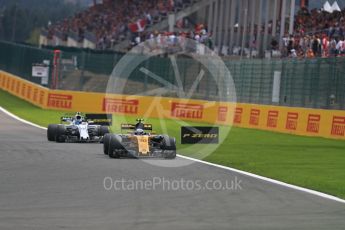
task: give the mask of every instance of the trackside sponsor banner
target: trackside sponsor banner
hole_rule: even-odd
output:
[[[228,114],[228,109],[229,111],[228,107],[224,106],[220,106],[218,109],[218,121],[226,122]]]
[[[319,133],[320,129],[321,114],[320,116],[320,114],[309,114],[308,117],[307,130],[306,128],[307,132],[312,133]]]
[[[344,137],[345,133],[345,116],[339,117],[341,116],[334,116],[333,119],[332,126],[331,135],[336,136]]]
[[[118,99],[108,98],[104,98],[103,101],[103,111],[109,113],[118,113],[127,114],[136,115],[138,114],[139,100],[134,100]]]
[[[250,115],[250,119],[249,121],[250,125],[257,126],[259,125],[260,116],[261,110],[259,109],[251,109]]]
[[[299,114],[295,112],[288,112],[287,116],[286,127],[287,130],[296,130],[298,125],[298,120]]]
[[[199,100],[188,100],[173,98],[163,98],[158,98],[159,110],[164,111],[164,118],[171,119],[178,119],[188,121],[203,122],[212,124],[227,125],[231,123],[235,126],[239,127],[250,128],[307,136],[317,136],[321,137],[345,140],[345,111],[339,110],[326,110],[263,105],[249,104],[240,103],[214,102]],[[8,73],[0,71],[0,88],[39,107],[70,112],[74,112],[78,111],[90,114],[117,114],[145,118],[149,123],[149,118],[159,118],[162,113],[158,113],[154,108],[149,114],[147,112],[157,97],[134,96],[118,95],[106,95],[103,93],[98,93],[71,91],[53,90],[37,85]]]
[[[202,120],[203,118],[204,106],[201,104],[188,104],[173,102],[175,103],[172,103],[171,111],[171,115],[172,117],[181,118],[186,118]]]
[[[73,96],[69,94],[61,94],[49,93],[48,98],[48,102],[47,107],[50,108],[67,109],[71,109],[72,107],[73,100]]]
[[[345,111],[337,110],[330,110],[314,109],[300,108],[276,106],[262,105],[248,104],[238,103],[235,112],[234,126],[248,128],[252,128],[299,135],[308,136],[318,136],[328,138],[341,139],[345,139]]]
[[[234,120],[234,124],[241,124],[242,122],[242,120],[243,108],[236,108],[235,111]]]
[[[42,108],[46,108],[46,104],[47,96],[49,89],[46,88],[23,79],[2,71],[0,71],[0,88],[12,94],[13,95],[25,100],[33,104]]]
[[[181,127],[181,144],[218,144],[219,140],[219,128],[217,127]]]
[[[280,111],[274,110],[270,110],[269,112],[268,110],[267,126],[268,127],[272,128],[276,128],[278,124],[279,112]]]

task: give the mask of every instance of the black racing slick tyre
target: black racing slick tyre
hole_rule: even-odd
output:
[[[48,125],[47,133],[47,137],[48,141],[56,141],[56,134],[58,125],[54,124],[49,124],[51,125]]]
[[[161,146],[161,148],[163,151],[164,158],[169,159],[175,159],[176,157],[176,142],[175,138],[172,138],[164,134]]]
[[[107,126],[100,126],[99,132],[99,136],[104,136],[109,133],[109,127]]]
[[[111,135],[110,140],[108,152],[109,157],[112,158],[120,158],[120,154],[119,152],[124,150],[124,149],[121,143],[122,142],[122,138],[118,135]]]
[[[67,142],[66,141],[66,129],[64,125],[58,125],[57,127],[56,138],[56,142],[61,143]]]
[[[110,142],[111,136],[112,135],[108,133],[104,135],[103,140],[103,151],[105,155],[108,155]]]

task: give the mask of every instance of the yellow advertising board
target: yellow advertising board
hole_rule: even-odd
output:
[[[188,100],[172,98],[160,97],[134,96],[97,93],[70,91],[50,90],[48,94],[47,103],[46,107],[50,109],[77,111],[95,113],[107,113],[129,115],[141,117],[164,118],[177,118],[183,120],[198,121],[221,124],[229,124],[232,119],[233,111],[234,107],[227,103],[212,102],[199,100]]]
[[[237,104],[235,112],[234,121],[235,126],[265,130],[287,133],[308,136],[319,136],[328,138],[345,139],[345,111],[339,110],[331,110],[313,109],[290,107],[273,106],[267,105],[243,104]]]
[[[87,112],[92,113],[107,113],[127,115],[142,117],[178,119],[199,122],[206,122],[214,124],[229,124],[233,123],[234,126],[308,136],[315,136],[338,139],[345,139],[345,111],[337,110],[327,110],[276,106],[266,105],[225,103],[199,100],[190,100],[173,98],[140,96],[116,95],[112,95],[101,93],[82,92],[74,91],[51,90],[32,83],[7,73],[0,71],[0,88],[33,104],[46,109]]]
[[[42,108],[45,108],[46,106],[47,101],[46,101],[49,90],[49,89],[46,88],[28,81],[5,72],[0,71],[0,88],[8,92],[33,104]]]

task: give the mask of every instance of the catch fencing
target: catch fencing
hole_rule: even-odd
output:
[[[345,57],[335,58],[295,59],[229,59],[223,58],[223,61],[231,73],[236,88],[237,102],[256,104],[328,109],[345,109]],[[40,79],[32,76],[32,66],[36,63],[41,63],[46,59],[50,64],[48,87],[63,90],[98,92],[106,92],[109,78],[114,68],[125,54],[119,53],[99,53],[88,50],[63,49],[57,60],[54,50],[33,48],[29,46],[0,42],[0,69],[18,76],[35,83],[40,83]],[[126,85],[119,94],[145,94],[151,90],[162,86],[162,83],[148,76],[141,70],[146,69],[173,85],[179,87],[174,66],[169,55],[151,57],[141,63],[126,77]],[[205,71],[205,75],[193,94],[191,98],[205,100],[224,99],[220,92],[226,90],[227,86],[223,84],[217,85],[217,81],[223,76],[217,76],[217,65]],[[180,54],[176,61],[182,85],[184,90],[191,88],[201,70],[206,67],[193,58]],[[58,84],[53,86],[52,77],[54,73],[55,61],[59,62],[57,74]],[[176,90],[171,89],[166,96],[173,97],[178,96]],[[115,76],[121,79],[124,76]]]

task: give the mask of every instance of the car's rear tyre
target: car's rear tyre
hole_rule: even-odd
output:
[[[49,124],[51,125],[48,125],[47,133],[47,137],[48,141],[56,141],[56,137],[57,127],[59,125],[53,124]]]
[[[122,143],[122,138],[118,135],[111,135],[110,137],[110,141],[109,145],[108,154],[110,158],[119,158],[120,156],[120,152],[125,150],[124,149],[124,148],[121,143]]]
[[[164,158],[169,159],[175,159],[176,157],[176,142],[175,138],[172,138],[164,134],[161,146],[162,151],[163,149],[163,154]]]
[[[108,155],[109,151],[110,140],[111,138],[111,134],[108,133],[104,135],[103,140],[103,151],[105,155]]]
[[[61,143],[67,142],[66,141],[67,137],[66,136],[66,129],[64,125],[58,125],[57,127],[56,138],[56,142]]]
[[[100,126],[99,132],[99,136],[105,136],[106,134],[110,133],[109,130],[109,126]]]

